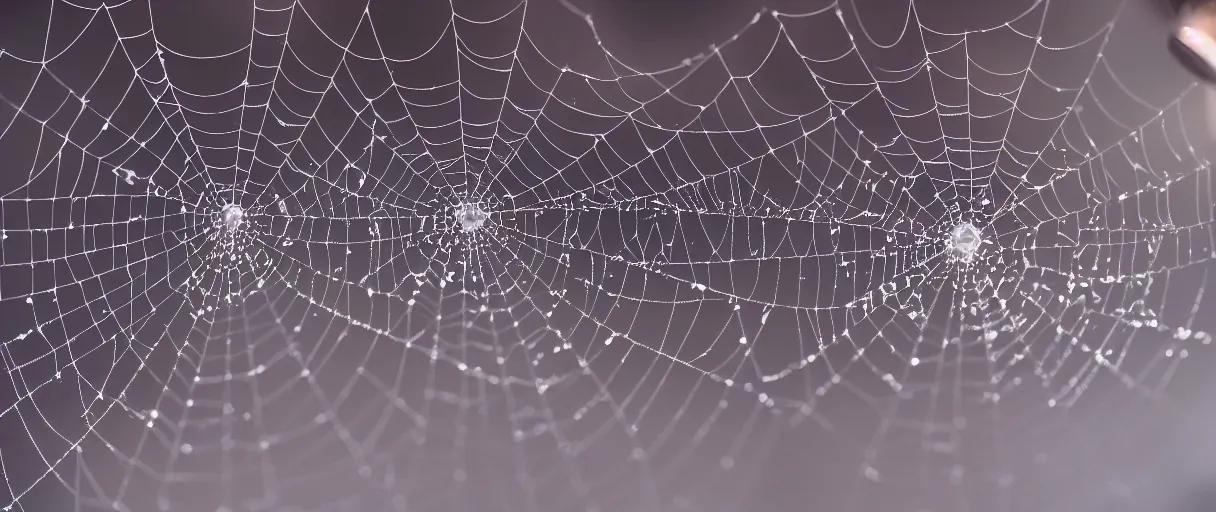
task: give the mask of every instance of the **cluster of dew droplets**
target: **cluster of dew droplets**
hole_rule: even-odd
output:
[[[227,203],[212,212],[212,223],[207,230],[208,246],[200,256],[204,257],[207,261],[204,266],[192,273],[189,285],[206,295],[219,294],[224,302],[231,304],[247,293],[246,286],[252,282],[258,266],[255,255],[251,250],[252,239],[256,234],[250,222],[250,212],[237,203]]]
[[[950,260],[965,265],[972,263],[975,259],[983,242],[982,234],[979,228],[969,222],[963,222],[953,227],[947,241]]]
[[[245,212],[238,204],[230,204],[221,209],[220,222],[219,227],[229,234],[237,232],[243,225],[245,221]]]
[[[456,221],[462,232],[471,233],[480,229],[485,225],[488,215],[480,205],[476,203],[461,203],[456,209]]]

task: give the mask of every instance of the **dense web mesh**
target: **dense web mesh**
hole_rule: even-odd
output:
[[[692,28],[713,43],[694,51],[632,42],[625,22],[601,22],[604,3],[227,1],[207,3],[49,0],[16,5],[0,24],[0,465],[3,510],[229,511],[508,510],[1080,510],[1130,496],[1139,481],[1121,468],[1173,454],[1159,425],[1181,425],[1189,390],[1199,389],[1210,342],[1213,196],[1201,90],[1165,56],[1163,30],[1151,31],[1146,8],[1133,1],[1010,1],[970,7],[946,3],[679,4],[670,20],[722,8],[730,30]]]

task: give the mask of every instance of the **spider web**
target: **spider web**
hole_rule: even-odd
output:
[[[214,3],[203,9],[138,0],[94,5],[57,0],[23,8],[0,38],[0,193],[0,353],[5,369],[0,401],[4,510],[600,510],[847,510],[1077,510],[1050,478],[1089,464],[1093,486],[1113,486],[1104,453],[1149,410],[1177,402],[1166,390],[1212,340],[1201,323],[1213,256],[1213,187],[1196,112],[1202,96],[1177,70],[1127,37],[1142,15],[1133,3],[1014,2],[952,21],[940,6],[836,4],[758,9],[704,50],[645,67],[615,52],[612,34],[586,6],[503,2],[398,6],[279,1]],[[805,486],[818,501],[780,496]]]

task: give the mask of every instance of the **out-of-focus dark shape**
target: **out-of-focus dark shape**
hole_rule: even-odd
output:
[[[1177,14],[1177,25],[1169,41],[1169,48],[1180,63],[1199,78],[1210,83],[1216,83],[1216,0],[1171,0]]]
[[[1216,137],[1216,0],[1168,0],[1168,9],[1175,18],[1168,43],[1169,50],[1184,68],[1209,87],[1206,93],[1209,131]],[[1157,2],[1158,7],[1165,8],[1165,2]]]

